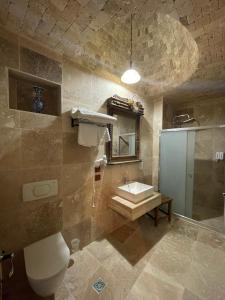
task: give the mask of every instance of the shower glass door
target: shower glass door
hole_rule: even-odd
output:
[[[223,156],[225,152],[225,128],[214,127],[209,129],[199,128],[196,130],[184,130],[176,131],[172,130],[162,131],[160,138],[160,192],[172,198],[173,198],[173,211],[179,214],[193,219],[220,232],[225,233],[224,218],[224,203],[223,194],[225,191],[225,162]]]
[[[193,219],[197,220],[203,224],[214,228],[218,231],[225,233],[224,220],[224,205],[223,192],[225,192],[224,185],[225,170],[224,166],[225,166],[224,160],[222,157],[218,159],[218,153],[225,154],[225,128],[211,128],[213,129],[200,130],[196,132],[194,164],[195,165],[194,172],[194,182],[193,205]]]
[[[194,154],[194,149],[195,131],[177,131],[179,132],[171,131],[167,132],[162,132],[160,138],[160,192],[172,198],[173,200],[173,211],[179,214],[191,217],[192,213],[192,200],[193,190]]]

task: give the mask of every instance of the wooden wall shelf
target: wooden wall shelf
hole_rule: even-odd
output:
[[[25,111],[35,112],[33,106],[34,91],[33,86],[39,86],[44,88],[43,97],[44,106],[42,114],[55,115],[57,116],[61,114],[61,85],[26,73],[15,70],[9,69],[8,77],[9,79],[9,108]]]
[[[152,195],[152,196],[136,204],[118,196],[116,196],[112,198],[109,206],[114,210],[128,219],[132,221],[135,220],[153,209],[161,204],[161,194],[156,192]]]

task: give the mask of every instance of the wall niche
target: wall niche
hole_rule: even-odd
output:
[[[9,108],[26,111],[58,116],[61,114],[61,86],[53,82],[45,80],[35,76],[25,73],[10,69],[9,69],[8,73],[9,83]]]

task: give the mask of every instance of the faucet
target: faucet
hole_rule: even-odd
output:
[[[124,184],[128,184],[129,181],[127,176],[124,176],[123,179]]]

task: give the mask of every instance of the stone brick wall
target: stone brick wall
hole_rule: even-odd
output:
[[[99,1],[91,0],[87,1],[71,0],[44,1],[36,0],[25,1],[21,0],[13,0],[9,2],[4,0],[0,8],[0,25],[8,30],[29,38],[63,55],[87,68],[119,80],[121,75],[129,67],[130,43],[130,14],[135,12],[133,23],[133,56],[134,66],[141,72],[142,80],[135,88],[141,96],[154,96],[159,95],[182,83],[190,77],[197,68],[199,56],[195,37],[187,29],[193,30],[192,28],[195,23],[195,15],[188,16],[194,12],[194,4],[189,0],[175,1],[171,0],[161,1],[151,1],[143,0],[135,1],[103,0]],[[209,1],[198,1],[205,7],[204,3]],[[182,23],[179,18],[188,21]]]
[[[192,117],[196,118],[199,123],[194,122],[189,124],[188,123],[181,126],[182,127],[210,126],[211,125],[221,125],[225,124],[225,96],[222,95],[219,97],[202,99],[197,101],[195,100],[185,102],[181,97],[182,101],[180,104],[177,100],[175,103],[165,101],[164,105],[163,122],[163,129],[170,128],[174,128],[173,121],[174,115],[178,115],[188,113]]]

